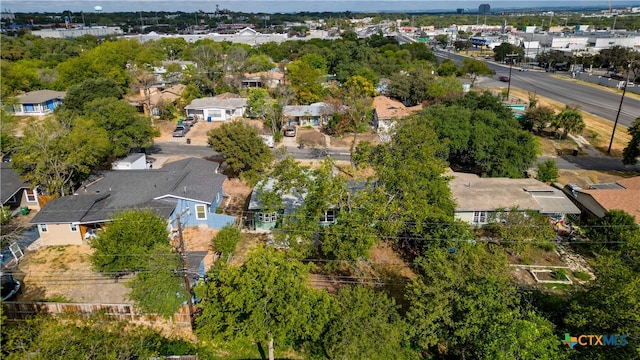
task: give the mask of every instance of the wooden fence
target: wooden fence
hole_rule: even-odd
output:
[[[161,316],[149,315],[144,315],[138,312],[132,304],[107,304],[73,303],[41,302],[3,302],[4,314],[10,320],[20,320],[29,318],[37,314],[50,314],[54,315],[68,313],[78,314],[84,317],[88,317],[93,314],[101,314],[121,321],[130,320],[153,322],[161,320]],[[172,317],[173,323],[180,324],[191,324],[191,320],[189,314],[189,307],[186,305],[181,307],[177,313]]]

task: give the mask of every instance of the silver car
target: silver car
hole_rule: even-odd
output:
[[[173,137],[183,137],[188,133],[189,129],[189,127],[185,125],[177,125],[173,132]]]

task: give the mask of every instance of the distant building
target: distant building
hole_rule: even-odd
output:
[[[100,26],[96,27],[86,27],[72,28],[68,29],[64,28],[37,30],[32,31],[33,35],[44,38],[51,38],[72,39],[87,35],[92,35],[98,37],[115,36],[119,36],[123,35],[123,30],[119,27],[113,27]]]
[[[457,8],[456,10],[457,14],[462,14],[466,12],[464,8]]]
[[[480,6],[479,4],[478,12],[481,14],[488,14],[491,12],[490,5],[488,4],[481,4]]]

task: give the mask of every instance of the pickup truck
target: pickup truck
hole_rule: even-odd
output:
[[[189,126],[187,125],[177,125],[173,132],[173,137],[183,137],[187,134],[189,130]]]

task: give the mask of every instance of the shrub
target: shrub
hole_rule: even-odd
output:
[[[574,277],[578,279],[583,281],[587,281],[591,280],[591,276],[588,273],[580,271],[574,271],[573,274]]]
[[[237,245],[241,238],[241,234],[240,230],[236,227],[232,225],[227,225],[217,234],[213,240],[213,246],[215,250],[225,254],[228,254],[234,251]]]
[[[556,280],[562,281],[566,281],[568,279],[567,274],[565,269],[557,269],[553,274],[553,278]]]

